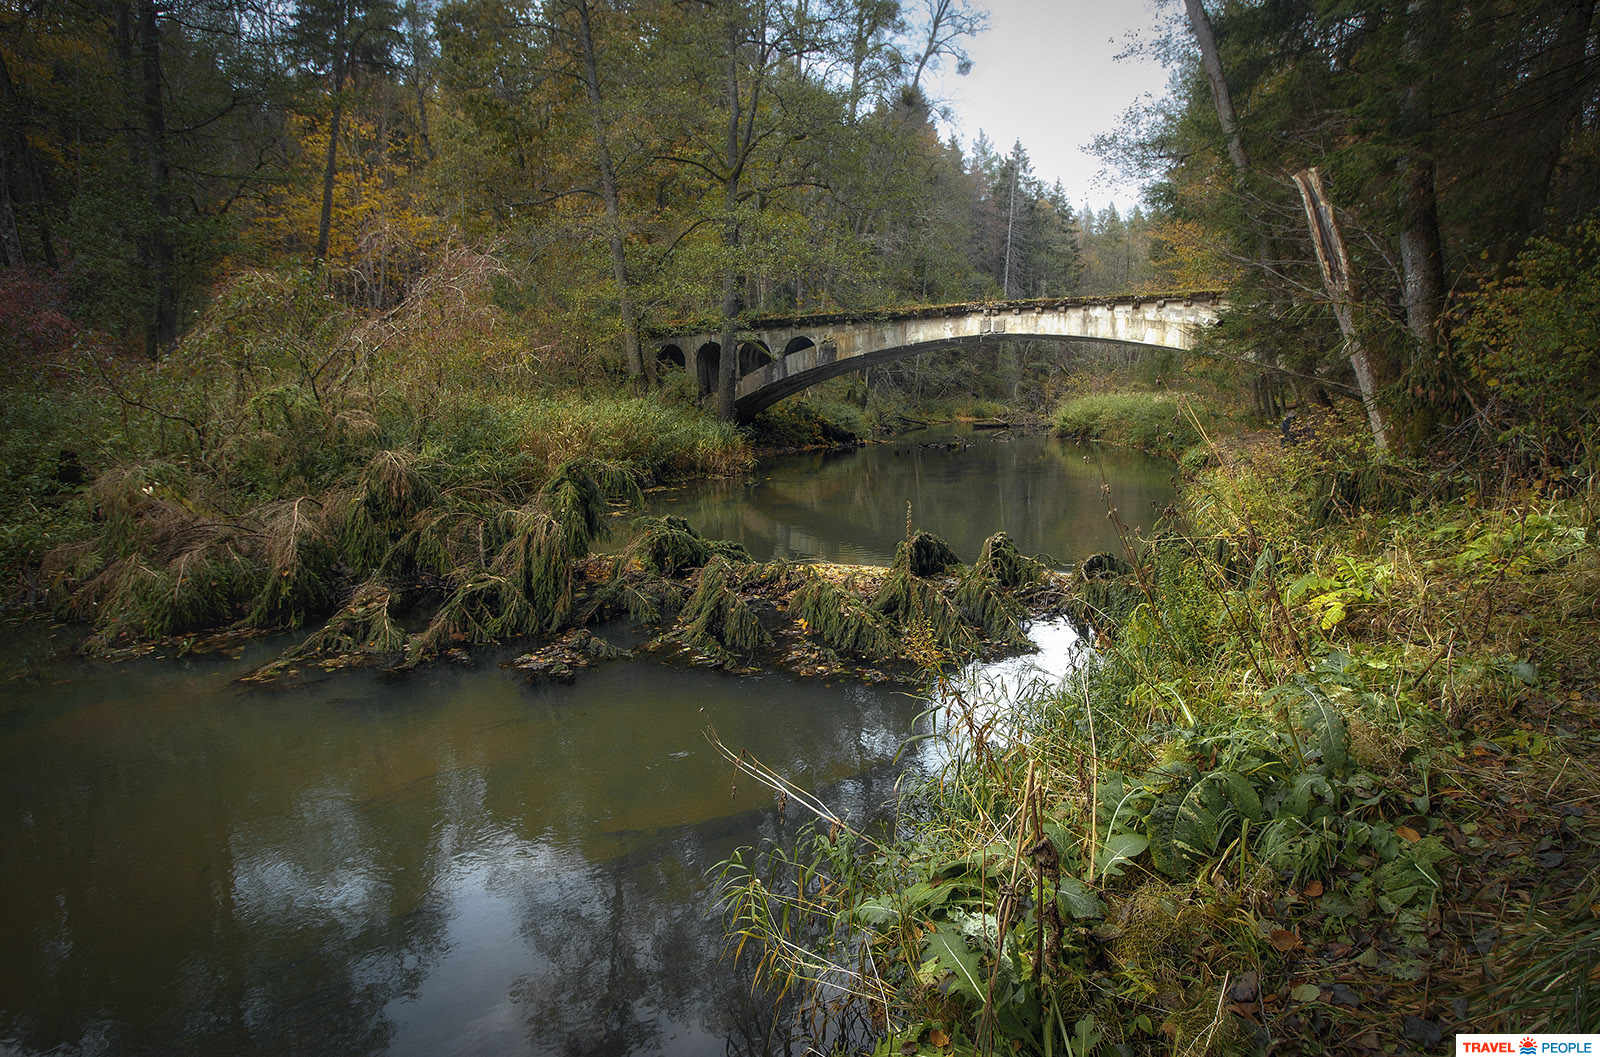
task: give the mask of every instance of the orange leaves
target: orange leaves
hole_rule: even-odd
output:
[[[1292,931],[1284,929],[1272,929],[1268,937],[1270,945],[1279,952],[1288,952],[1299,948],[1302,944],[1299,935]]]

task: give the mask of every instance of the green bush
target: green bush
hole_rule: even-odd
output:
[[[1491,282],[1470,300],[1467,318],[1458,335],[1469,369],[1484,388],[1510,402],[1538,441],[1570,449],[1578,445],[1585,420],[1592,426],[1594,410],[1600,399],[1600,216],[1570,230],[1563,239],[1533,239],[1506,279]]]
[[[780,402],[759,414],[749,428],[749,435],[753,444],[768,448],[799,448],[818,447],[839,443],[847,434],[859,437],[871,431],[870,417],[859,407],[841,400],[790,399]]]
[[[1188,448],[1202,441],[1201,427],[1209,432],[1222,417],[1217,405],[1204,398],[1152,392],[1131,392],[1081,396],[1067,400],[1056,411],[1054,426],[1057,435],[1137,447],[1156,454],[1177,458]]]

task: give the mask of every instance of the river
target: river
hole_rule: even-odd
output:
[[[0,1054],[484,1054],[719,1054],[751,1051],[768,1015],[724,953],[707,872],[735,848],[793,831],[768,792],[737,776],[703,739],[708,725],[858,821],[881,816],[910,757],[895,755],[925,704],[901,690],[767,676],[744,678],[628,660],[582,675],[573,685],[529,685],[499,663],[512,653],[481,653],[472,668],[436,667],[400,678],[364,671],[337,673],[287,691],[242,688],[232,680],[285,644],[258,641],[243,656],[94,664],[62,653],[71,631],[34,627],[11,633],[0,703]],[[779,459],[743,480],[702,482],[649,494],[652,510],[686,515],[707,535],[742,540],[755,555],[887,563],[911,516],[970,559],[987,534],[1005,527],[1024,550],[1074,557],[1116,545],[1101,493],[1102,471],[1126,523],[1147,525],[1172,494],[1169,464],[1042,439],[960,434],[954,451],[921,434],[847,454]]]

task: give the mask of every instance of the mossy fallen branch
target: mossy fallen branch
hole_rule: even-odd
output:
[[[725,662],[740,654],[747,657],[759,646],[771,643],[771,635],[763,628],[750,603],[740,595],[740,576],[724,557],[715,557],[700,571],[695,591],[681,614],[671,637],[688,647]]]
[[[674,578],[704,566],[712,557],[721,557],[731,562],[749,562],[752,558],[742,545],[731,541],[709,540],[701,536],[685,518],[672,516],[646,516],[634,520],[635,536],[626,553],[627,558],[638,562],[647,571],[666,577]]]
[[[813,572],[789,604],[789,613],[797,618],[803,631],[815,636],[837,653],[877,660],[887,660],[896,656],[897,650],[893,626],[885,617],[868,606],[865,600],[845,586],[837,586]]]
[[[942,541],[928,533],[918,532],[909,541],[897,544],[896,555],[888,576],[872,599],[871,608],[901,628],[918,630],[919,637],[930,638],[937,647],[959,655],[975,653],[976,641],[970,629],[963,623],[960,612],[939,586],[925,577],[939,574],[953,564],[954,554]]]

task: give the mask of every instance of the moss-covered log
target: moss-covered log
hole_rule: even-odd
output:
[[[704,566],[714,557],[721,557],[731,562],[748,563],[752,558],[742,545],[731,541],[711,540],[702,537],[685,518],[672,516],[645,516],[634,520],[635,536],[627,551],[628,558],[638,562],[646,570],[671,579]]]

